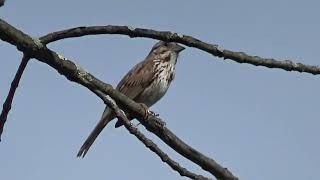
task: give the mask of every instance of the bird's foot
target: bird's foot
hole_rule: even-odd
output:
[[[150,115],[158,117],[160,115],[150,110],[145,104],[141,103],[140,104],[143,109],[144,109],[145,113],[144,117],[142,118],[147,119],[149,118],[149,114]]]
[[[156,113],[148,109],[148,113],[154,116],[159,117],[159,114]]]
[[[145,114],[143,118],[146,120],[148,119],[150,115],[157,117],[160,115],[150,110],[149,109],[145,104],[141,103],[140,104],[145,111]],[[157,126],[163,127],[162,128],[166,126],[166,122],[156,119],[155,123],[157,124]]]

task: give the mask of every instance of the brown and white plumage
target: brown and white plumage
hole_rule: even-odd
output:
[[[123,78],[119,83],[116,89],[130,98],[139,103],[142,103],[149,107],[151,106],[163,97],[175,75],[175,67],[177,59],[179,54],[184,48],[176,43],[160,41],[155,44],[146,58],[142,61],[134,66]],[[103,129],[109,122],[115,118],[113,112],[107,107],[106,107],[99,122],[91,133],[82,146],[77,155],[79,157],[84,157],[95,140],[100,133]],[[123,125],[121,121],[118,120],[115,126],[116,127]]]

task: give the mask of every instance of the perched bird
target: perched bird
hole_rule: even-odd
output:
[[[175,75],[175,68],[177,60],[179,53],[185,49],[184,47],[177,44],[178,43],[170,42],[158,41],[152,48],[150,52],[145,59],[133,67],[123,78],[119,83],[116,88],[119,91],[124,94],[138,103],[142,103],[149,107],[151,106],[163,97]],[[94,129],[90,134],[82,146],[77,155],[79,157],[84,157],[95,140],[100,133],[103,129],[111,120],[115,118],[114,114],[110,108],[106,107],[104,111],[100,120]],[[122,121],[118,120],[115,125],[116,128],[122,126]]]

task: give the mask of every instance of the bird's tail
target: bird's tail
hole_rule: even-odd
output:
[[[114,116],[110,109],[106,108],[100,120],[93,130],[87,138],[85,142],[84,142],[77,155],[77,157],[82,157],[83,159],[87,153],[89,149],[94,142],[97,137],[108,123],[114,118]]]

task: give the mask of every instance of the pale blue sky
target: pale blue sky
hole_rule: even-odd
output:
[[[320,76],[242,64],[226,61],[193,48],[188,48],[180,55],[175,79],[165,97],[151,108],[165,119],[169,128],[189,144],[229,169],[242,180],[268,180],[272,179],[309,180],[318,180],[320,169],[319,121],[320,113],[319,108]],[[250,54],[283,59],[288,58],[307,64],[320,64],[318,58],[320,35],[319,11],[320,5],[319,1],[270,0],[266,1],[249,0],[235,1],[172,1],[168,0],[156,1],[95,1],[57,0],[53,1],[33,0],[26,1],[10,0],[0,10],[1,18],[34,37],[43,35],[49,32],[82,25],[102,25],[115,24],[175,31],[193,36],[235,51],[243,51]],[[1,180],[50,180],[155,179],[182,179],[179,175],[171,169],[134,137],[123,128],[114,129],[113,125],[106,128],[83,160],[77,159],[76,154],[81,145],[99,118],[104,108],[102,101],[85,88],[70,82],[47,65],[37,61],[30,61],[16,94],[0,146],[0,168]],[[116,35],[101,35],[60,41],[48,46],[54,50],[75,61],[100,79],[115,85],[133,65],[142,60],[156,41],[142,38],[131,39],[127,37]],[[0,103],[4,101],[14,74],[20,61],[21,54],[12,46],[0,40]],[[207,175],[198,167],[175,153],[153,135],[147,132],[140,126],[142,130],[183,166],[197,173]]]

